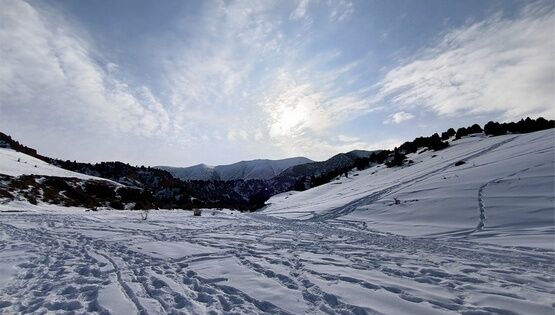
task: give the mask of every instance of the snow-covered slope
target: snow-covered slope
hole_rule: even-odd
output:
[[[290,167],[280,173],[276,179],[281,180],[291,180],[296,181],[301,180],[304,178],[325,178],[325,180],[334,176],[333,174],[343,173],[344,172],[355,167],[357,159],[363,158],[367,158],[378,151],[353,150],[349,152],[337,154],[326,160],[317,162],[307,163]]]
[[[303,157],[294,157],[292,158],[277,160],[273,160],[261,159],[249,161],[243,161],[229,165],[225,165],[214,167],[222,180],[245,179],[268,179],[277,175],[289,167],[312,162],[310,159]]]
[[[147,220],[142,220],[138,211],[109,211],[87,212],[83,209],[19,203],[0,204],[0,313],[179,314],[485,314],[554,314],[553,302],[555,266],[553,245],[554,137],[553,130],[538,133],[487,138],[481,136],[455,141],[450,148],[437,152],[425,152],[411,156],[415,164],[401,168],[374,167],[304,192],[282,194],[271,199],[272,204],[266,210],[248,214],[204,210],[202,216],[194,217],[190,211],[151,211]],[[462,159],[466,163],[455,166]]]
[[[145,222],[137,211],[110,211],[88,212],[78,209],[24,206],[21,212],[0,212],[0,314],[38,313],[139,314],[483,314],[553,314],[553,252],[536,248],[519,248],[470,242],[466,239],[425,239],[374,232],[355,222],[336,220],[314,222],[270,217],[259,213],[244,215],[207,211],[200,217],[194,217],[190,211],[152,211]]]
[[[273,216],[318,221],[334,219],[362,222],[370,229],[412,236],[436,236],[441,235],[466,236],[477,240],[505,244],[553,248],[555,224],[554,217],[554,177],[555,139],[553,129],[534,133],[493,137],[478,136],[465,138],[452,142],[449,148],[437,152],[429,151],[409,156],[415,163],[409,166],[393,168],[378,166],[359,172],[356,176],[345,178],[302,192],[289,192],[272,197],[262,213]],[[458,166],[454,164],[462,160],[466,163]]]
[[[268,179],[274,177],[289,167],[312,162],[311,160],[303,157],[296,157],[287,159],[277,160],[260,159],[248,161],[243,161],[228,165],[210,166],[205,164],[201,164],[189,167],[182,168],[178,167],[158,166],[156,167],[170,172],[174,176],[184,180],[224,180],[247,179]]]
[[[87,175],[66,170],[53,165],[23,153],[7,148],[0,148],[0,174],[12,176],[31,175],[38,175],[62,177],[70,177],[84,179],[107,180],[102,178]]]
[[[183,180],[215,180],[219,179],[219,176],[213,167],[205,164],[199,164],[189,167],[182,167],[160,166],[156,166],[156,168],[161,169],[167,171],[175,177],[179,178]]]

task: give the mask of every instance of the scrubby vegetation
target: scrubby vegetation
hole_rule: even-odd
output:
[[[109,179],[122,185],[117,185],[107,181],[81,180],[74,178],[62,178],[43,176],[20,176],[15,178],[3,175],[0,182],[0,199],[9,200],[22,196],[33,205],[41,201],[69,206],[96,207],[110,207],[116,209],[130,208],[135,209],[170,208],[192,209],[205,207],[212,208],[231,208],[248,211],[260,208],[273,195],[291,190],[304,190],[327,183],[355,169],[362,170],[374,165],[383,164],[388,167],[395,167],[410,165],[412,161],[407,160],[407,155],[425,150],[437,151],[447,148],[450,141],[455,141],[469,135],[483,133],[490,136],[496,136],[511,133],[527,133],[551,128],[555,128],[555,121],[542,118],[534,119],[527,118],[516,122],[507,123],[489,122],[483,128],[477,124],[457,129],[450,128],[440,135],[436,133],[428,137],[419,137],[404,143],[393,150],[363,151],[355,151],[339,154],[325,161],[302,164],[290,167],[274,178],[267,180],[240,180],[182,181],[163,170],[141,166],[133,166],[121,162],[81,163],[74,161],[54,159],[40,155],[33,149],[22,145],[5,134],[0,133],[0,147],[8,147],[68,170]]]
[[[127,187],[101,180],[86,180],[75,178],[65,178],[48,176],[26,175],[15,177],[4,175],[0,175],[0,200],[8,200],[23,199],[32,204],[38,204],[39,201],[51,204],[55,204],[65,206],[85,207],[91,209],[102,207],[109,207],[117,209],[124,209],[126,204],[131,209],[141,209],[152,208],[151,197],[147,191],[136,188]]]

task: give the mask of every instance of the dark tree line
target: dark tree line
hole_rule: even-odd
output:
[[[540,117],[534,120],[528,117],[525,119],[521,119],[519,122],[501,123],[491,121],[487,123],[484,127],[484,134],[494,136],[504,135],[510,133],[514,134],[517,133],[528,133],[548,129],[555,128],[555,120],[547,120],[542,117]]]
[[[449,146],[448,142],[442,141],[440,137],[436,132],[432,136],[428,137],[420,137],[416,138],[412,141],[408,141],[399,146],[398,150],[403,154],[416,153],[419,148],[424,148],[436,151],[441,150]]]
[[[445,132],[443,132],[441,136],[441,140],[445,141],[456,135],[456,131],[452,128],[450,128]]]
[[[371,165],[382,164],[384,163],[393,151],[389,150],[380,150],[382,151],[377,151],[372,153],[369,157],[365,157],[357,159],[355,162],[355,166],[358,170],[362,170],[367,168],[371,166]]]
[[[482,133],[483,131],[480,125],[476,124],[471,125],[473,126],[467,127],[462,127],[458,129],[457,130],[455,136],[455,140],[461,139],[462,137],[467,136],[471,134]]]
[[[388,150],[384,150],[373,154],[367,158],[360,158],[355,161],[355,167],[360,170],[366,169],[373,164],[384,164],[389,167],[402,166],[406,160],[406,154],[414,153],[423,148],[436,151],[444,149],[449,146],[448,140],[454,137],[454,141],[472,134],[484,133],[486,135],[496,136],[511,133],[528,133],[548,129],[555,128],[555,120],[547,120],[542,117],[534,120],[528,117],[517,122],[501,123],[490,121],[482,128],[479,124],[474,124],[468,127],[462,127],[457,129],[451,128],[444,132],[440,136],[436,133],[429,137],[420,137],[416,138],[412,141],[408,141],[392,151]]]
[[[548,129],[555,128],[555,120],[547,120],[542,117],[535,119],[528,118],[516,122],[502,123],[490,121],[484,125],[483,129],[477,123],[469,127],[463,127],[458,129],[455,134],[455,140],[456,140],[468,135],[482,132],[486,135],[495,136],[510,134],[528,133]],[[444,134],[447,139],[452,136],[452,129],[449,129],[448,134],[443,132],[442,139]]]

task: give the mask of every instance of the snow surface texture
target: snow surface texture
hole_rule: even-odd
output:
[[[32,175],[38,175],[62,177],[70,177],[88,180],[90,179],[95,180],[104,180],[109,181],[109,180],[102,178],[87,175],[63,169],[23,153],[15,151],[16,150],[5,148],[0,148],[0,174],[3,174],[11,176]]]
[[[275,218],[260,214],[240,215],[205,210],[202,217],[193,217],[190,212],[162,210],[150,213],[149,220],[143,221],[137,211],[113,211],[85,212],[81,210],[54,209],[0,214],[0,291],[0,313],[53,313],[172,314],[180,313],[203,314],[302,314],[306,313],[389,314],[553,314],[553,251],[536,248],[523,248],[481,244],[463,239],[422,239],[372,231],[359,224],[342,220],[308,221]]]
[[[175,314],[321,314],[554,314],[555,266],[553,243],[553,181],[554,137],[552,130],[525,135],[512,135],[492,138],[476,137],[456,141],[446,150],[412,155],[414,166],[390,169],[375,167],[305,192],[287,193],[271,199],[272,204],[263,211],[251,214],[206,210],[200,218],[187,211],[151,211],[147,221],[141,220],[139,211],[110,211],[86,212],[82,209],[40,204],[36,206],[20,203],[0,204],[0,313]],[[465,164],[454,166],[458,160],[464,160]]]
[[[249,161],[243,161],[228,165],[211,166],[203,164],[182,168],[178,167],[158,166],[156,167],[168,171],[174,176],[184,180],[211,180],[262,179],[269,179],[279,174],[286,169],[292,166],[313,162],[312,160],[302,157],[295,157],[281,160],[274,160],[260,159]]]
[[[380,165],[303,192],[289,192],[272,197],[263,213],[267,215],[315,221],[339,220],[364,225],[371,229],[409,236],[446,236],[465,237],[471,240],[500,244],[539,247],[554,250],[555,218],[554,214],[555,138],[553,129],[528,134],[493,137],[476,136],[453,141],[449,148],[437,152],[428,151],[407,156],[414,161],[414,165],[398,168],[387,168]],[[455,166],[457,161],[465,161],[463,165]]]

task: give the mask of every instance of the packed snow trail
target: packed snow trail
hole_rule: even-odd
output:
[[[10,278],[4,273],[2,277],[8,280],[0,285],[0,314],[22,313],[67,312],[101,314],[175,314],[182,313],[203,314],[262,313],[285,314],[321,313],[376,314],[553,314],[554,278],[554,252],[545,249],[478,244],[464,239],[421,239],[368,230],[361,224],[338,220],[311,222],[272,217],[260,213],[247,215],[204,212],[200,218],[183,211],[152,211],[147,221],[140,220],[140,213],[129,211],[86,212],[80,211],[0,213],[0,270],[13,270]]]

